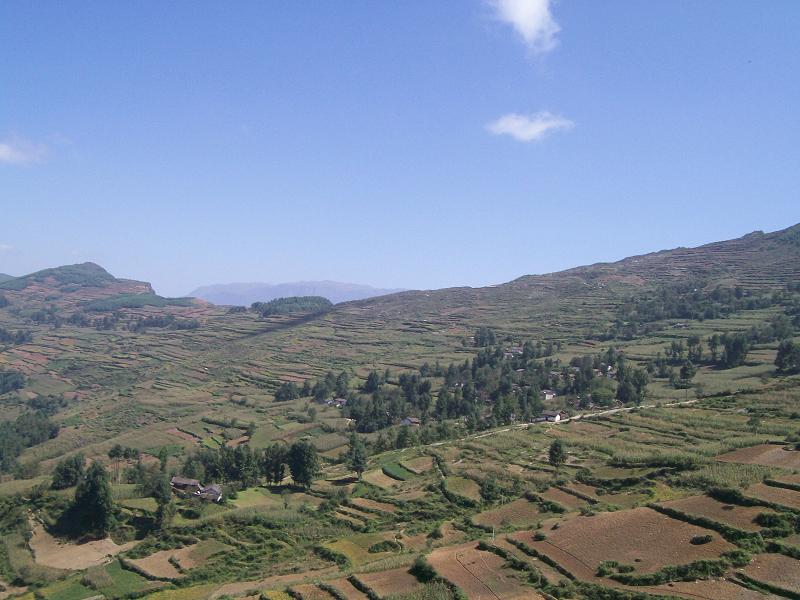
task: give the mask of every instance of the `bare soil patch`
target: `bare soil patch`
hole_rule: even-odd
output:
[[[178,559],[189,560],[189,556],[192,551],[198,544],[194,544],[180,549],[171,549],[160,551],[143,558],[129,561],[151,577],[161,579],[179,579],[185,576],[170,562],[170,558],[177,555]]]
[[[700,516],[747,531],[758,531],[762,528],[754,521],[758,514],[775,512],[763,507],[749,507],[725,504],[707,496],[693,496],[682,499],[664,502],[660,505],[692,515]]]
[[[350,500],[350,503],[360,508],[392,514],[396,511],[396,507],[394,505],[365,498],[355,498]]]
[[[335,600],[334,596],[327,591],[320,588],[314,584],[301,584],[292,587],[291,589],[303,599],[301,600]]]
[[[667,594],[691,599],[706,600],[779,600],[779,597],[771,594],[765,594],[722,579],[710,579],[691,582],[678,582],[652,587],[643,587],[640,591],[653,594]],[[634,591],[632,587],[626,587],[630,590]]]
[[[540,516],[539,505],[524,498],[520,498],[498,508],[485,511],[474,516],[473,521],[478,525],[482,526],[503,527],[508,526],[517,528],[528,527],[536,523]]]
[[[514,570],[504,567],[505,560],[494,553],[478,550],[476,542],[469,542],[461,545],[444,547],[434,550],[426,559],[440,576],[458,587],[472,600],[479,600],[490,598],[497,600],[538,599],[543,598],[531,588],[522,584]]]
[[[362,477],[367,482],[384,489],[391,489],[398,486],[400,482],[386,475],[379,469],[375,469],[364,473]]]
[[[784,446],[771,444],[764,444],[740,449],[726,453],[717,457],[718,461],[781,467],[791,469],[800,469],[800,451],[795,450],[791,450]]]
[[[401,461],[402,466],[413,473],[418,474],[424,474],[433,468],[433,457],[429,456],[422,456],[415,458]]]
[[[748,487],[745,493],[747,496],[793,508],[800,509],[800,492],[784,488],[770,486],[760,483]]]
[[[65,542],[57,539],[47,532],[41,524],[37,524],[33,529],[32,536],[29,543],[36,563],[53,568],[61,569],[80,570],[107,563],[114,556],[121,552],[132,548],[137,542],[132,542],[122,545],[118,545],[109,538],[82,543]]]
[[[176,428],[168,429],[167,433],[175,437],[191,442],[196,443],[202,440],[200,438],[184,431],[182,431]]]
[[[533,540],[533,532],[522,532],[511,534],[509,538],[521,541],[550,557],[580,579],[592,580],[601,562],[613,559],[623,564],[635,566],[635,573],[650,573],[668,565],[686,564],[697,560],[718,558],[722,553],[736,548],[715,532],[670,518],[649,508],[637,508],[615,512],[602,513],[589,517],[576,517],[562,523],[557,530],[545,529],[546,540]],[[701,535],[712,535],[712,541],[702,545],[693,545],[690,539]]]
[[[328,581],[327,583],[337,590],[343,596],[349,600],[368,600],[368,596],[363,592],[354,587],[352,583],[347,578],[344,577]]]
[[[547,500],[555,502],[571,510],[578,510],[579,508],[587,505],[586,501],[562,490],[557,488],[551,487],[544,492],[537,494]]]
[[[740,570],[751,578],[800,594],[800,561],[780,554],[760,554],[755,556],[752,562]]]
[[[399,568],[390,570],[372,573],[355,574],[356,578],[381,598],[397,594],[408,593],[413,591],[421,586],[417,579],[409,573],[407,568]]]

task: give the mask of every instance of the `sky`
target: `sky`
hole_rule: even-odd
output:
[[[800,222],[800,7],[796,0],[753,1],[440,0],[312,2],[248,1],[35,2],[4,0],[0,10],[0,272],[17,275],[56,265],[95,261],[117,276],[150,281],[161,295],[185,295],[199,285],[240,281],[280,282],[323,279],[417,289],[501,283],[525,274],[542,273],[669,248],[734,238],[755,230],[773,231]]]

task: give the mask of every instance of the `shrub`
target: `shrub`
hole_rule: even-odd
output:
[[[701,545],[709,543],[713,540],[713,536],[708,534],[695,536],[690,540],[690,544],[697,545]]]
[[[417,556],[408,572],[414,575],[420,582],[425,583],[433,581],[438,577],[436,572],[423,556]]]

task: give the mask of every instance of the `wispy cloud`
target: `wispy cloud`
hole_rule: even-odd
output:
[[[2,243],[0,243],[0,252],[9,252],[13,250],[14,248],[13,246],[8,244]]]
[[[508,135],[521,142],[530,142],[540,140],[548,134],[557,131],[566,131],[571,129],[576,125],[573,121],[546,111],[542,111],[531,115],[526,115],[511,113],[503,116],[487,125],[486,129],[491,133],[497,135]]]
[[[0,140],[0,163],[16,165],[24,165],[34,163],[42,160],[47,150],[45,146],[41,144],[36,144],[26,140],[18,138],[8,138],[10,139]]]
[[[556,36],[560,30],[560,27],[551,14],[551,0],[487,0],[489,4],[494,10],[497,19],[512,26],[522,38],[531,51],[536,54],[546,53],[554,49],[558,43]]]

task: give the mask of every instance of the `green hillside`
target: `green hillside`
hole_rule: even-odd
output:
[[[41,597],[137,596],[203,598],[267,592],[266,598],[336,598],[389,597],[403,589],[432,598],[478,597],[488,585],[501,600],[528,597],[598,598],[691,597],[743,597],[757,589],[796,593],[774,570],[793,571],[797,557],[798,415],[800,411],[800,227],[781,231],[517,279],[499,286],[407,292],[332,306],[318,298],[291,298],[251,307],[225,307],[157,296],[147,283],[117,279],[93,264],[51,269],[6,282],[0,314],[0,509],[0,577],[35,588]],[[134,546],[104,546],[99,563],[71,540],[81,522],[68,508],[75,493],[71,473],[81,456],[91,458],[111,480],[112,540]],[[168,489],[172,474],[222,485],[224,498],[210,503]],[[296,467],[311,455],[319,469]],[[467,575],[452,567],[463,562],[471,567]]]

